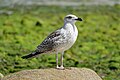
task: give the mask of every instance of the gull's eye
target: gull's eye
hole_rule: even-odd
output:
[[[69,16],[65,18],[71,19],[73,17]]]

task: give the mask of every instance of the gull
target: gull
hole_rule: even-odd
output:
[[[65,16],[64,21],[64,25],[60,28],[53,32],[48,36],[43,41],[40,45],[38,45],[35,51],[29,54],[22,57],[24,59],[30,58],[43,53],[56,53],[56,68],[59,69],[64,69],[63,62],[63,56],[65,51],[72,47],[72,46],[75,42],[77,38],[78,34],[78,31],[76,25],[75,27],[75,22],[78,21],[82,21],[82,19],[72,14],[68,14],[70,15]],[[58,64],[58,53],[61,53],[60,62],[60,67]]]

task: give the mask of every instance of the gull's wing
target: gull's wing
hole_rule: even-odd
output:
[[[57,45],[61,44],[60,43],[60,41],[63,37],[64,39],[64,36],[62,32],[61,34],[61,29],[57,30],[49,35],[41,44],[37,46],[37,49],[33,52],[29,54],[22,57],[23,58],[25,59],[33,57],[39,54],[44,53],[55,51],[56,44]]]
[[[40,53],[45,53],[50,51],[54,51],[54,47],[59,44],[56,44],[56,42],[60,40],[62,37],[63,39],[63,34],[61,33],[61,29],[60,29],[58,30],[57,30],[49,35],[39,46],[38,44],[36,51]]]

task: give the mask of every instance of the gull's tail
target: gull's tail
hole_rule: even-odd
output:
[[[26,59],[33,57],[34,57],[39,54],[41,53],[39,52],[33,52],[30,54],[26,55],[21,58]]]

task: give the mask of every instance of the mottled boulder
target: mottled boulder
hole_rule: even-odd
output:
[[[93,70],[85,68],[78,68],[70,67],[72,68],[68,68],[64,70],[58,70],[53,68],[45,69],[37,69],[29,70],[25,70],[18,72],[5,76],[2,80],[102,80]]]

